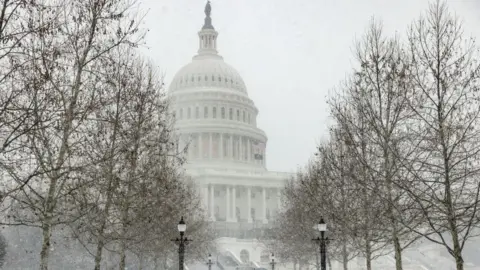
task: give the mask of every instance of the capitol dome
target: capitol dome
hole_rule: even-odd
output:
[[[223,61],[223,58],[217,55],[198,55],[193,58],[192,62],[181,68],[172,81],[170,88],[170,92],[195,87],[202,87],[223,88],[227,90],[232,90],[247,94],[245,83],[238,72],[228,64]]]
[[[253,168],[265,170],[265,151],[267,139],[266,134],[257,127],[257,120],[258,110],[252,100],[248,97],[246,85],[238,72],[224,61],[217,51],[217,42],[218,32],[214,29],[210,15],[211,9],[209,1],[205,9],[206,18],[202,29],[198,32],[199,40],[198,54],[193,57],[192,61],[179,70],[174,77],[169,87],[169,94],[176,120],[175,128],[179,138],[179,149],[187,149],[187,166],[196,166],[202,168],[216,167]]]

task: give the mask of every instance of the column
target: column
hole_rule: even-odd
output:
[[[261,218],[264,224],[268,223],[268,221],[266,217],[266,211],[267,207],[266,202],[266,191],[265,187],[262,187],[262,205]]]
[[[252,223],[251,210],[251,188],[249,185],[247,188],[247,219],[248,223]]]
[[[232,189],[231,193],[232,197],[232,209],[231,213],[232,220],[233,222],[237,222],[236,209],[236,188],[237,187],[233,186],[230,188]]]
[[[210,185],[210,209],[211,209],[210,213],[210,217],[211,221],[215,221],[215,207],[214,200],[215,194],[214,185]]]
[[[212,133],[208,133],[209,135],[209,158],[212,159],[213,157],[213,135]]]
[[[249,162],[250,163],[252,158],[251,147],[251,142],[250,138],[247,138],[247,162]]]
[[[245,161],[244,155],[243,142],[243,136],[240,136],[239,139],[239,153],[240,159],[241,161]]]
[[[203,150],[202,133],[199,133],[198,136],[198,144],[199,158],[202,159],[203,157]]]
[[[230,187],[228,186],[225,187],[226,193],[225,197],[226,201],[226,215],[225,217],[226,221],[231,221],[230,206],[230,199],[231,201],[230,194]]]
[[[241,136],[238,137],[238,142],[235,146],[237,150],[238,161],[239,160],[241,161],[242,160],[241,157],[240,147],[241,141]]]
[[[233,149],[234,146],[233,141],[234,137],[233,139],[233,134],[230,134],[230,156],[232,160],[234,160]]]
[[[219,159],[222,160],[223,160],[224,156],[223,138],[223,133],[221,133],[219,134],[220,138],[219,139],[220,143],[219,150],[220,148],[219,153]]]

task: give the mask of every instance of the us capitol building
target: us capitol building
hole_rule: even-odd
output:
[[[188,144],[186,171],[201,188],[201,193],[205,208],[217,234],[219,246],[232,259],[259,268],[254,262],[269,261],[269,252],[263,250],[263,246],[257,239],[264,235],[280,207],[280,192],[291,175],[287,173],[271,172],[266,169],[266,151],[267,137],[264,131],[257,127],[257,117],[259,112],[253,101],[249,98],[246,85],[239,73],[224,61],[217,51],[217,41],[218,33],[213,26],[210,15],[211,9],[209,2],[205,9],[206,18],[203,26],[199,33],[198,52],[189,64],[180,69],[174,77],[169,88],[169,94],[176,117],[176,132],[179,137],[181,150]]]

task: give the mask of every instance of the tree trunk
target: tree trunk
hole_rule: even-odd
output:
[[[342,258],[343,268],[344,270],[348,270],[348,257],[347,246],[345,242],[344,242],[342,246]]]
[[[395,260],[396,270],[403,270],[402,261],[402,251],[400,241],[398,235],[398,223],[394,212],[394,208],[397,204],[396,200],[392,194],[393,190],[392,180],[393,176],[391,175],[390,168],[390,157],[389,152],[388,141],[383,145],[384,151],[384,162],[385,178],[387,186],[388,191],[388,212],[389,212],[392,229],[392,241],[394,246]]]
[[[98,243],[97,244],[97,248],[94,260],[95,261],[95,265],[94,270],[100,270],[101,268],[102,253],[104,245],[103,236],[103,231],[100,236],[100,239]]]
[[[459,241],[458,236],[458,234],[456,230],[455,230],[451,232],[453,245],[453,254],[456,264],[456,269],[459,270],[464,270],[464,263],[463,259],[462,252]]]
[[[126,264],[126,246],[125,239],[122,239],[120,243],[120,257],[119,270],[125,270]]]
[[[400,241],[397,235],[397,231],[396,228],[394,228],[393,233],[393,241],[395,252],[395,256],[396,270],[403,270],[402,259],[402,253],[401,248]]]
[[[366,248],[365,252],[366,266],[367,270],[372,270],[371,260],[372,262],[371,253],[371,247],[369,239],[368,241],[367,239],[365,248]]]
[[[48,270],[48,261],[50,252],[51,240],[51,217],[47,217],[43,223],[42,227],[43,239],[42,248],[40,254],[40,270]]]

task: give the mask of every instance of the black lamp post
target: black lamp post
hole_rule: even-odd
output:
[[[179,246],[179,251],[178,249],[179,255],[179,270],[184,270],[184,261],[185,251],[185,247],[191,240],[186,237],[184,237],[184,234],[186,230],[186,225],[184,221],[182,215],[180,222],[179,222],[177,227],[180,234],[180,238],[177,238],[171,241],[175,241]]]
[[[271,257],[271,262],[270,263],[272,267],[272,270],[275,270],[275,266],[276,262],[275,261],[275,256],[272,252]]]
[[[208,254],[208,259],[207,266],[208,264],[208,269],[211,270],[211,266],[215,263],[212,262],[212,258],[211,254]]]
[[[329,240],[328,237],[324,237],[327,230],[327,226],[323,219],[324,218],[321,218],[319,223],[316,225],[316,229],[320,232],[320,237],[319,237],[312,239],[318,243],[319,243],[320,247],[321,268],[321,270],[326,270],[326,251],[327,253],[326,247]]]

